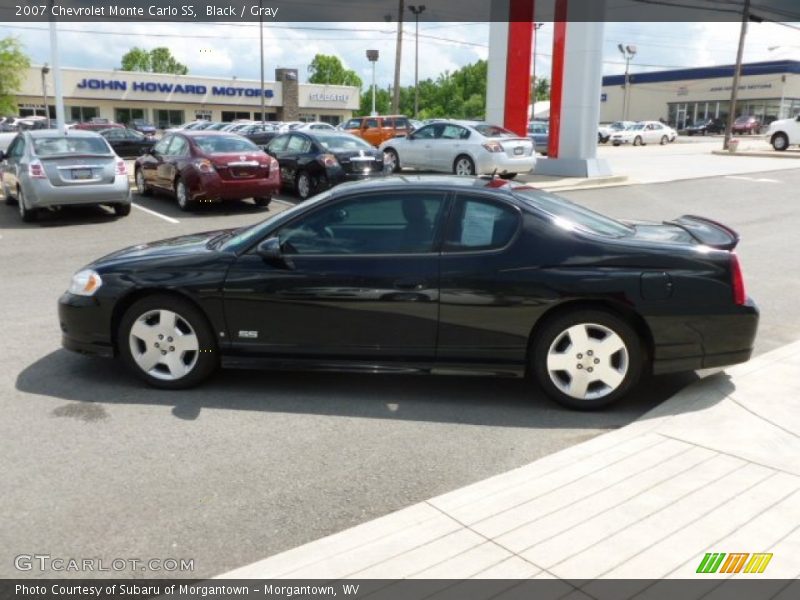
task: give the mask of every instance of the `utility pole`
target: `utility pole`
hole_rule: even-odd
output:
[[[62,132],[66,134],[66,126],[65,111],[63,97],[58,45],[56,21],[52,18],[49,23],[50,31],[50,38],[52,71],[54,84],[54,93],[57,123]]]
[[[404,7],[404,0],[399,0],[397,31],[396,54],[394,78],[394,90],[392,104],[392,114],[399,114],[400,86],[400,74],[402,51],[403,23]]]
[[[741,72],[743,53],[749,18],[750,20],[750,0],[745,0],[742,16],[742,20],[738,47],[730,100],[730,109],[726,125],[723,143],[723,149],[727,151],[731,139],[733,124],[736,118],[736,106],[738,95],[738,89]]]
[[[415,28],[415,88],[414,111],[414,117],[418,119],[419,109],[418,67],[419,63],[418,61],[419,45],[419,15],[426,9],[425,5],[410,5],[409,9],[415,16],[416,23]]]
[[[622,120],[627,121],[628,119],[629,105],[629,93],[630,85],[629,68],[630,62],[634,57],[636,55],[637,49],[635,45],[624,45],[620,43],[618,46],[619,51],[621,52],[625,61],[624,91],[623,102],[623,116]]]
[[[264,79],[265,79],[264,70],[263,25],[263,18],[261,8],[262,4],[262,0],[259,0],[259,22],[260,44],[260,79],[261,91],[260,95],[261,109],[261,119],[262,123],[266,121],[265,112]]]
[[[533,92],[532,96],[531,119],[533,119],[534,115],[533,111],[537,98],[536,71],[536,58],[538,35],[538,31],[545,23],[534,23],[533,26],[534,31],[533,34],[533,51],[532,72]]]
[[[42,88],[45,116],[47,119],[47,129],[51,128],[51,122],[48,104],[46,76],[50,71],[49,67],[46,62],[41,68]]]

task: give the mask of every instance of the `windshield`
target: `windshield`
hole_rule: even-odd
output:
[[[514,133],[501,127],[487,124],[477,124],[472,127],[485,137],[512,137],[514,138],[519,137]]]
[[[332,136],[318,136],[317,140],[320,145],[327,150],[334,151],[359,150],[374,150],[374,147],[360,138],[354,136],[346,135]]]
[[[209,154],[222,153],[251,152],[260,150],[256,145],[249,140],[239,136],[217,135],[201,135],[192,138],[196,145],[204,152]]]
[[[310,200],[296,205],[291,208],[273,215],[265,220],[248,227],[241,228],[235,231],[233,236],[225,240],[221,249],[237,251],[240,249],[244,249],[253,243],[262,239],[264,235],[277,225],[284,222],[328,199],[333,194],[332,190],[328,190],[315,196]]]
[[[40,157],[75,154],[106,155],[112,153],[104,139],[99,137],[78,137],[62,136],[60,137],[35,138],[33,142],[34,149],[34,153]]]
[[[614,237],[623,237],[631,234],[633,229],[623,223],[557,196],[533,188],[519,187],[513,190],[515,196],[539,210],[552,216],[556,225],[569,229],[577,227],[596,234]]]

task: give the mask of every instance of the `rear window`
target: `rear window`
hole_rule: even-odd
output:
[[[254,143],[247,139],[239,136],[219,136],[205,135],[203,136],[197,136],[192,138],[194,142],[203,152],[211,154],[218,153],[251,152],[260,150]]]
[[[477,124],[472,127],[485,137],[511,137],[515,138],[520,136],[508,130],[498,126],[483,124]]]
[[[527,204],[553,217],[555,224],[566,229],[580,228],[595,234],[614,237],[623,237],[629,235],[633,232],[632,228],[616,220],[569,201],[558,196],[530,188],[518,187],[513,190],[514,195]]]
[[[317,136],[318,143],[324,148],[331,151],[368,149],[372,151],[373,147],[362,139],[354,136],[344,135],[340,136]]]
[[[66,136],[59,137],[37,138],[33,140],[34,153],[40,157],[62,155],[78,154],[105,155],[111,154],[111,151],[107,143],[103,138]]]

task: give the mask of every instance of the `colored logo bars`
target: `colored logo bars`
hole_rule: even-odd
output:
[[[728,554],[724,553],[706,553],[696,570],[697,573],[711,574],[716,573],[736,574],[741,572],[755,574],[763,573],[774,555],[771,553],[732,553]]]

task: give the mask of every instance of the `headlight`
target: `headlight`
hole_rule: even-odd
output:
[[[92,296],[102,285],[102,279],[94,270],[83,270],[76,273],[73,277],[68,291],[72,294],[84,296]]]

